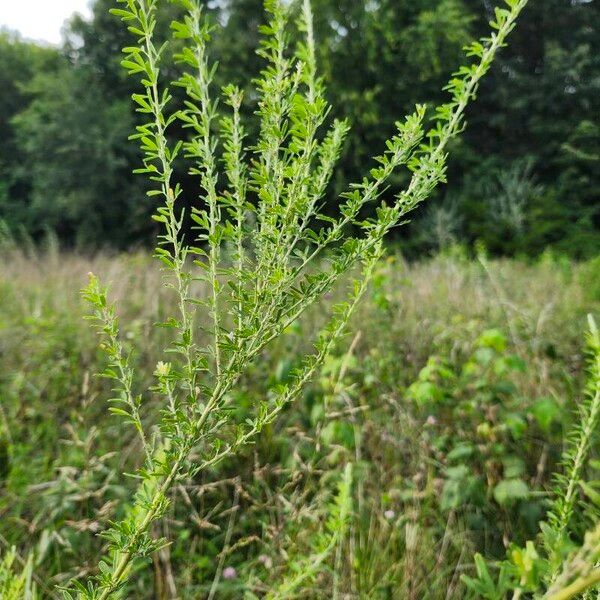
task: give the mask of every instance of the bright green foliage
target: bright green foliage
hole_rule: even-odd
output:
[[[563,471],[558,477],[553,501],[547,516],[547,523],[541,523],[541,542],[544,552],[536,550],[533,542],[529,541],[524,549],[513,547],[508,554],[508,560],[500,564],[497,582],[490,574],[482,556],[476,557],[477,579],[464,577],[465,583],[482,597],[491,600],[502,598],[510,589],[517,593],[534,593],[534,597],[542,597],[549,600],[566,600],[575,597],[600,581],[600,570],[598,564],[600,557],[600,531],[597,507],[593,510],[594,528],[585,533],[582,546],[577,549],[570,537],[576,512],[579,520],[584,512],[580,490],[588,491],[592,498],[596,497],[593,489],[581,480],[590,455],[592,441],[597,435],[600,405],[600,336],[594,320],[590,316],[588,337],[589,373],[586,391],[586,400],[572,432],[563,459]]]
[[[180,0],[186,16],[172,25],[177,55],[183,74],[173,83],[185,91],[184,110],[171,111],[173,97],[161,78],[162,60],[170,44],[157,40],[157,0],[124,0],[111,12],[122,19],[138,44],[124,48],[123,68],[140,79],[143,91],[132,96],[142,120],[134,135],[145,157],[140,170],[154,183],[147,195],[160,200],[154,218],[162,227],[156,254],[165,267],[167,284],[174,292],[178,311],[161,324],[174,331],[174,341],[167,351],[171,360],[156,366],[157,389],[164,397],[159,435],[146,435],[140,417],[141,398],[132,392],[132,372],[119,340],[115,313],[93,275],[84,294],[92,305],[109,353],[108,376],[117,380],[118,406],[111,409],[132,422],[140,435],[147,461],[138,473],[140,483],[127,516],[102,534],[109,544],[109,556],[100,563],[100,573],[85,584],[76,582],[66,596],[103,600],[122,590],[131,575],[132,560],[160,550],[165,541],[151,537],[151,526],[167,511],[170,490],[181,477],[210,469],[254,439],[290,402],[294,401],[334,347],[365,290],[382,251],[382,239],[445,178],[446,146],[464,128],[464,112],[527,1],[508,0],[508,8],[497,8],[490,36],[467,47],[472,63],[459,69],[447,85],[451,101],[436,108],[432,129],[424,130],[425,107],[419,106],[405,121],[396,123],[397,133],[387,141],[385,153],[375,158],[378,166],[342,196],[338,217],[330,218],[320,213],[323,197],[348,127],[336,120],[325,134],[321,133],[329,110],[317,72],[312,12],[309,0],[300,7],[299,29],[305,35],[292,54],[289,50],[289,23],[294,8],[274,0],[264,2],[268,17],[258,53],[265,65],[255,83],[260,127],[247,164],[244,158],[244,133],[239,116],[242,92],[231,86],[224,88],[225,102],[233,112],[220,120],[211,87],[216,72],[207,55],[211,29],[199,5],[192,0]],[[224,441],[223,432],[229,424],[230,394],[256,357],[346,273],[360,265],[362,273],[353,281],[347,300],[333,307],[331,318],[315,341],[315,349],[271,399],[259,401],[252,416],[238,425],[232,441]],[[182,186],[176,181],[175,163],[184,156],[201,190],[191,215],[196,227],[195,246],[183,238]],[[389,205],[379,200],[394,171],[405,164],[412,173],[410,183]],[[177,125],[190,133],[189,137],[173,142],[167,134]],[[375,204],[375,216],[365,220],[361,215],[362,207]],[[218,122],[222,127],[224,157],[219,159]],[[209,294],[198,297],[192,286],[201,281]],[[199,447],[201,458],[189,463],[190,453]],[[247,200],[248,189],[259,197],[255,205]],[[219,181],[224,179],[229,190],[221,193]],[[330,547],[319,542],[321,554]],[[208,341],[204,343],[198,334],[203,331]],[[225,258],[230,247],[232,260]]]
[[[590,317],[588,337],[589,371],[585,402],[582,406],[578,421],[579,425],[571,432],[563,459],[564,472],[558,475],[554,502],[548,514],[548,525],[544,530],[544,541],[548,550],[551,569],[551,581],[555,581],[562,556],[562,549],[568,546],[570,525],[575,511],[579,504],[579,489],[600,422],[600,334],[594,320]]]
[[[13,547],[0,558],[0,597],[4,600],[36,600],[38,597],[35,585],[32,580],[32,571],[33,561],[31,555],[20,569],[17,565],[17,556],[16,551]]]
[[[477,578],[463,576],[463,580],[467,585],[478,597],[490,600],[503,600],[511,590],[512,586],[508,576],[506,566],[501,565],[497,581],[494,581],[483,558],[480,554],[475,554],[475,565]]]

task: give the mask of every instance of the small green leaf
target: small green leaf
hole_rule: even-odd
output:
[[[505,479],[499,482],[495,487],[493,492],[494,498],[499,505],[508,506],[520,500],[526,499],[529,494],[529,488],[525,482],[519,478],[514,478],[512,479]]]

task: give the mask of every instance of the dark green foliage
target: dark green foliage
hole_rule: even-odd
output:
[[[469,244],[480,239],[493,253],[538,255],[548,247],[578,257],[590,257],[599,251],[600,133],[600,10],[597,2],[550,1],[530,5],[522,16],[522,27],[481,90],[479,100],[469,115],[470,128],[461,142],[455,142],[449,167],[449,186],[445,203],[416,218],[402,242],[407,253],[438,248],[458,239]],[[3,84],[1,88],[0,218],[38,238],[45,230],[54,229],[65,243],[87,246],[110,245],[126,246],[152,238],[147,218],[153,207],[143,199],[141,182],[129,174],[138,157],[125,138],[136,118],[127,102],[134,86],[121,74],[117,57],[128,36],[107,13],[110,0],[96,0],[90,23],[75,17],[69,25],[61,61],[56,50],[41,49],[3,33],[0,48]],[[462,44],[486,29],[487,5],[479,0],[420,0],[416,2],[315,0],[318,59],[337,117],[349,118],[353,125],[329,200],[330,212],[337,204],[336,195],[355,179],[368,158],[381,150],[380,141],[393,133],[394,121],[419,101],[439,102],[445,75],[458,64]],[[261,62],[254,52],[262,9],[261,0],[230,0],[211,7],[213,18],[223,24],[213,44],[213,57],[220,62],[215,85],[234,80],[247,89]],[[177,8],[164,2],[158,24],[163,38]],[[517,177],[518,196],[504,194],[504,212],[498,213],[500,195]],[[247,93],[241,114],[252,116],[255,98]],[[392,192],[403,184],[402,175],[391,180]],[[169,78],[175,69],[172,62],[164,74]],[[249,122],[249,132],[252,136],[257,121]],[[506,220],[506,210],[516,218]]]
[[[131,169],[122,148],[127,139],[132,122],[128,104],[122,100],[106,103],[102,101],[103,88],[87,69],[75,69],[65,61],[54,71],[37,73],[24,89],[31,99],[29,105],[13,119],[17,143],[23,155],[22,163],[15,167],[16,178],[31,182],[28,196],[19,200],[27,205],[21,208],[27,216],[27,229],[32,236],[37,237],[45,230],[52,230],[67,243],[82,246],[112,243],[123,246],[135,238],[147,212],[139,201],[139,186],[127,175]]]
[[[32,43],[23,41],[18,35],[0,29],[0,201],[0,218],[13,228],[22,224],[29,229],[31,214],[24,202],[30,195],[30,181],[19,176],[19,169],[24,158],[24,150],[17,138],[12,120],[23,108],[26,103],[27,95],[23,88],[36,73],[54,70],[59,60],[58,52],[53,49],[39,47]]]
[[[515,41],[502,59],[502,70],[496,70],[482,88],[483,114],[473,115],[472,124],[478,126],[466,134],[469,146],[484,155],[498,155],[505,163],[492,170],[501,172],[514,163],[528,157],[533,160],[533,174],[541,190],[529,200],[520,251],[536,253],[548,245],[576,256],[592,256],[599,251],[600,238],[598,234],[600,186],[597,167],[598,153],[597,139],[590,134],[597,129],[600,110],[600,36],[598,30],[600,7],[597,2],[567,2],[552,0],[547,2],[531,4],[524,15],[523,26],[515,37]],[[472,228],[472,236],[477,236],[477,221]],[[472,204],[481,198],[471,192]],[[471,163],[479,162],[479,156],[472,156]],[[461,162],[459,168],[468,168],[468,163]]]
[[[531,537],[537,529],[537,523],[544,510],[544,502],[532,496],[526,473],[534,472],[539,455],[537,440],[540,436],[559,444],[561,432],[560,423],[564,420],[563,409],[559,403],[551,398],[528,398],[523,396],[517,382],[525,378],[526,362],[518,355],[507,352],[508,340],[500,330],[492,329],[482,333],[475,342],[473,352],[458,366],[451,365],[441,357],[431,357],[407,391],[407,398],[415,404],[415,410],[426,425],[424,436],[431,447],[432,461],[441,464],[437,476],[443,479],[440,507],[445,511],[463,510],[471,528],[492,541],[494,534],[508,535],[516,528]],[[488,531],[488,524],[495,519],[496,532]],[[434,419],[427,425],[428,415]],[[501,548],[501,541],[496,539],[497,546]]]

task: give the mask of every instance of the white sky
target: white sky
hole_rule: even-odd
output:
[[[25,38],[57,44],[61,41],[61,29],[65,20],[69,18],[75,11],[85,15],[90,15],[88,0],[0,0],[0,26],[19,31]]]

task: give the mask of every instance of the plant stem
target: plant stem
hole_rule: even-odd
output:
[[[600,568],[594,570],[589,574],[587,576],[578,578],[572,583],[563,589],[553,593],[544,597],[544,600],[568,600],[578,595],[600,582]]]
[[[159,508],[160,501],[171,486],[178,474],[182,464],[191,449],[186,452],[182,449],[178,457],[172,466],[168,475],[154,495],[151,506],[144,518],[137,527],[129,542],[128,547],[133,548],[137,544],[155,518]],[[111,575],[111,579],[109,585],[105,586],[97,600],[107,600],[120,584],[121,580],[134,557],[133,550],[127,550],[121,554],[116,566]]]

